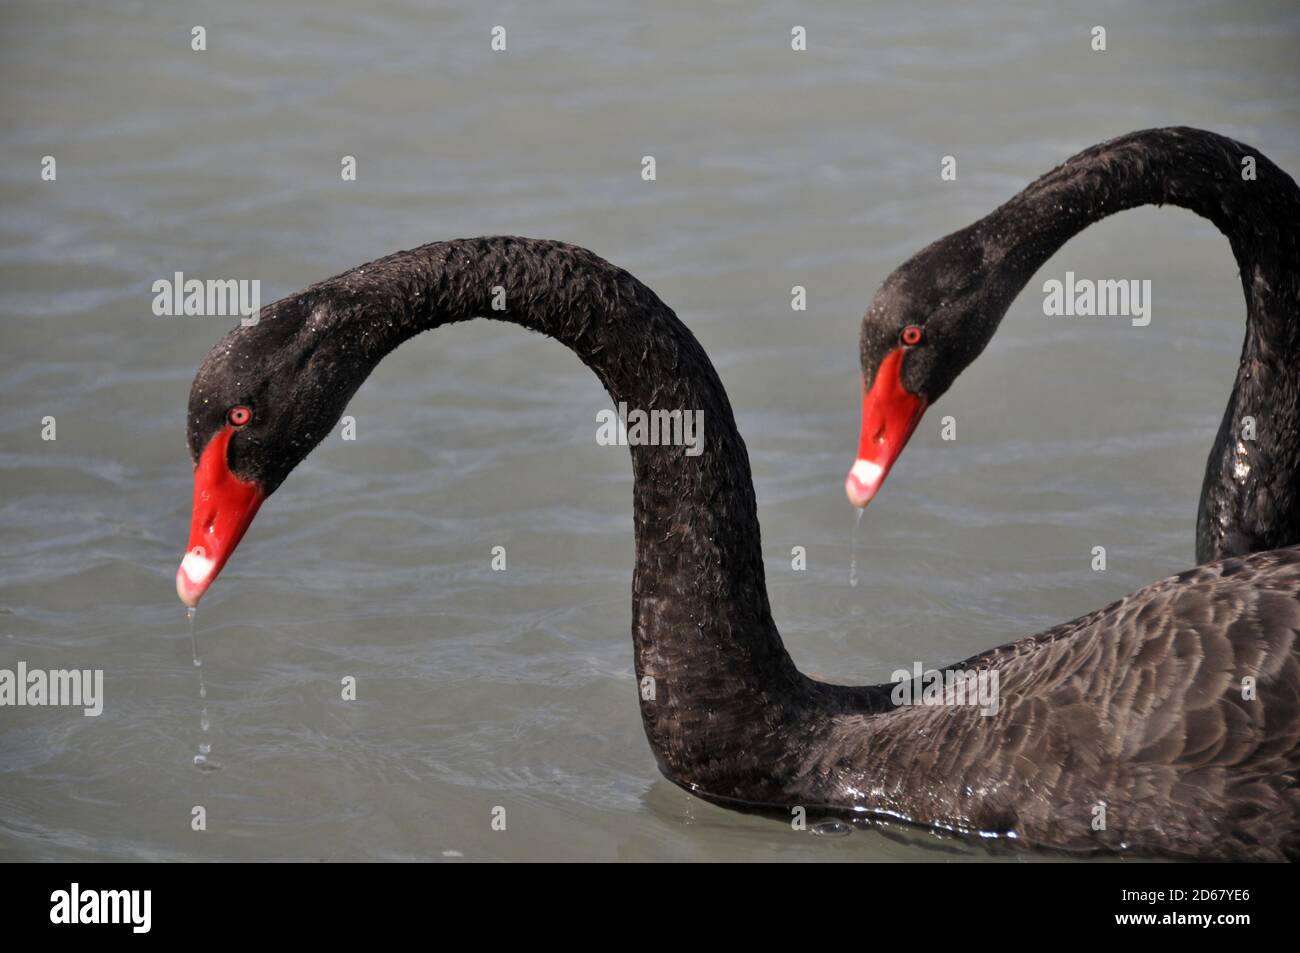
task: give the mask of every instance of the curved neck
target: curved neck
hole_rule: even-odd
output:
[[[319,333],[310,347],[351,362],[362,379],[395,346],[423,331],[480,316],[507,321],[554,338],[571,349],[596,373],[615,402],[625,402],[630,410],[703,413],[703,440],[697,456],[680,445],[632,445],[636,563],[633,587],[633,635],[638,696],[647,733],[662,769],[679,782],[709,784],[708,765],[727,759],[734,775],[736,752],[753,746],[778,697],[790,698],[801,681],[772,622],[766,591],[755,500],[746,450],[721,382],[700,344],[669,308],[635,278],[584,249],[559,243],[519,238],[486,238],[437,243],[389,256],[315,285],[294,297]]]
[[[1148,204],[1181,206],[1213,222],[1228,238],[1238,265],[1247,307],[1247,326],[1235,387],[1207,462],[1197,526],[1197,559],[1201,562],[1300,543],[1300,493],[1295,485],[1300,466],[1300,296],[1300,193],[1294,181],[1257,150],[1219,135],[1195,129],[1171,128],[1141,131],[1089,148],[1050,172],[965,232],[981,246],[986,266],[998,276],[987,317],[995,324],[1030,278],[1066,241],[1089,225],[1116,212]]]

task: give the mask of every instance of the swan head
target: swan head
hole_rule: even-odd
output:
[[[862,416],[858,453],[844,484],[851,504],[864,508],[875,496],[930,405],[937,401],[986,345],[1007,306],[998,302],[998,286],[985,269],[982,245],[967,229],[927,247],[891,274],[881,286],[861,323],[860,346]]]
[[[265,500],[332,429],[369,367],[322,334],[318,323],[314,331],[310,307],[302,300],[286,300],[266,308],[256,324],[235,329],[213,347],[203,361],[192,384],[187,412],[187,440],[195,469],[191,527],[186,552],[176,574],[177,595],[186,606],[195,607],[229,559]]]

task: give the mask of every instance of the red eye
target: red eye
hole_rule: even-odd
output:
[[[227,416],[228,422],[235,427],[243,427],[251,421],[253,415],[251,410],[245,406],[236,406],[229,410]]]
[[[923,339],[923,331],[919,326],[913,325],[909,325],[902,330],[900,337],[901,343],[906,346],[915,346],[921,343]]]

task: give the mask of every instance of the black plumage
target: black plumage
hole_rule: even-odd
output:
[[[1247,308],[1245,337],[1233,390],[1208,458],[1196,524],[1196,558],[1202,562],[1300,544],[1300,187],[1258,150],[1212,132],[1188,128],[1142,130],[1088,148],[1052,170],[984,218],[929,245],[898,268],[883,283],[865,317],[860,340],[861,362],[867,382],[906,325],[924,327],[926,344],[908,354],[902,372],[907,388],[933,404],[987,345],[1012,302],[1039,268],[1075,234],[1116,212],[1146,205],[1176,205],[1211,220],[1228,239],[1238,266]]]
[[[724,803],[784,812],[795,806],[850,815],[890,817],[960,831],[997,833],[1027,844],[1077,850],[1127,850],[1189,857],[1275,859],[1297,854],[1297,734],[1300,730],[1296,636],[1300,626],[1300,554],[1290,550],[1216,564],[1158,583],[1090,616],[978,656],[964,666],[1000,672],[999,714],[982,718],[974,708],[894,707],[888,686],[844,687],[813,680],[795,669],[770,615],[749,459],[718,376],[696,339],[660,299],[631,275],[581,248],[546,241],[501,237],[438,243],[394,254],[320,283],[265,308],[258,326],[236,329],[211,351],[195,378],[189,406],[189,443],[196,459],[236,404],[253,408],[255,418],[230,441],[229,462],[234,473],[272,492],[331,428],[366,375],[391,349],[421,331],[479,316],[509,321],[562,341],[596,373],[614,399],[644,410],[705,411],[703,452],[692,458],[679,446],[633,446],[635,555],[632,621],[638,699],[649,744],[664,775],[693,792]],[[1257,700],[1244,701],[1238,684],[1246,675],[1258,679]],[[1096,832],[1090,824],[1097,804],[1107,804],[1108,827]]]

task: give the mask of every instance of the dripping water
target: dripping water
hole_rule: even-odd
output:
[[[221,766],[210,758],[211,745],[207,738],[211,726],[206,703],[207,695],[195,625],[196,607],[187,607],[186,611],[191,639],[193,665],[198,674],[200,706],[200,719],[201,737],[193,762],[196,768],[202,771],[219,771]]]
[[[856,517],[851,536],[851,557],[849,581],[851,587],[856,587],[858,582],[857,571],[857,546],[859,531],[865,512],[865,508],[859,508]]]

